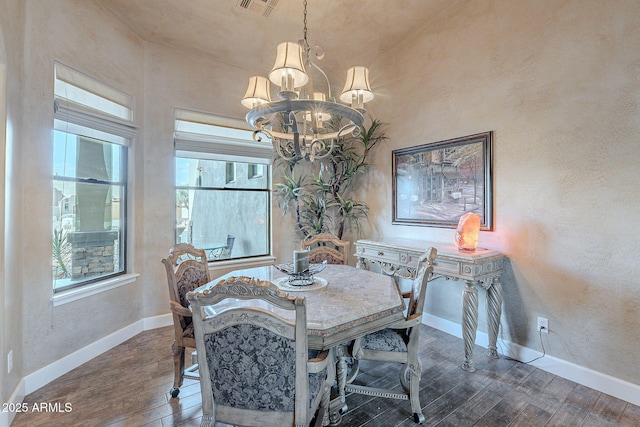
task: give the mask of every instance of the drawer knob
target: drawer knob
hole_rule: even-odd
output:
[[[380,251],[378,252],[378,256],[384,256],[384,252]]]

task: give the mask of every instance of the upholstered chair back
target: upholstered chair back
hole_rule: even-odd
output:
[[[195,248],[191,245],[182,243],[176,245],[171,249],[168,257],[163,259],[162,261],[166,268],[169,285],[170,298],[185,308],[190,307],[186,297],[187,293],[205,284],[210,281],[210,277],[208,265],[204,250]],[[180,316],[179,320],[183,328],[187,328],[191,323],[191,317]]]
[[[306,305],[304,297],[291,297],[269,282],[247,277],[232,277],[197,293],[191,292],[187,296],[192,305],[198,359],[201,375],[201,391],[203,402],[203,426],[214,426],[216,422],[247,426],[285,425],[308,426],[318,406],[328,408],[331,385],[335,376],[331,350],[310,357],[307,346]],[[243,304],[235,305],[227,300],[261,300],[278,309],[278,314],[260,307]]]
[[[170,392],[172,397],[178,397],[184,378],[199,379],[197,363],[185,369],[185,356],[186,348],[195,348],[195,342],[192,319],[192,314],[189,308],[189,303],[186,297],[187,293],[210,281],[208,265],[205,250],[194,248],[191,244],[180,243],[171,248],[168,257],[161,259],[166,271],[169,294],[169,307],[172,313],[174,330],[174,341],[172,345],[172,351],[174,363],[174,383]]]

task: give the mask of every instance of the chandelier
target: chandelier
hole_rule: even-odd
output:
[[[260,142],[265,134],[272,142],[277,153],[282,159],[289,160],[300,158],[311,161],[328,157],[344,135],[358,136],[364,120],[364,103],[372,100],[374,96],[369,84],[368,69],[363,66],[355,66],[348,69],[344,88],[339,98],[345,105],[337,103],[331,92],[331,87],[325,72],[311,59],[322,60],[324,56],[324,50],[319,46],[310,47],[307,38],[307,0],[304,0],[304,38],[298,42],[284,42],[278,45],[275,63],[267,78],[260,76],[252,76],[249,81],[249,86],[241,102],[249,110],[245,120],[255,129],[253,139]],[[314,91],[310,71],[312,67],[319,71],[326,81],[327,93]],[[276,101],[271,100],[270,82],[280,87]]]

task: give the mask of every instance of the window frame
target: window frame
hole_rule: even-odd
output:
[[[102,143],[119,146],[119,176],[106,180],[87,177],[77,177],[52,175],[52,182],[69,182],[102,185],[119,188],[121,209],[119,213],[118,236],[118,253],[113,255],[120,263],[118,271],[73,281],[65,285],[59,285],[59,280],[52,275],[52,288],[54,305],[69,302],[91,294],[132,282],[137,275],[129,273],[128,229],[129,211],[128,202],[130,186],[129,177],[129,153],[138,128],[134,121],[134,97],[127,94],[55,60],[54,65],[54,118],[53,129],[79,138],[95,139]],[[103,110],[94,106],[92,102],[104,106]]]
[[[177,185],[177,174],[174,184],[176,199],[174,205],[178,206],[178,190],[231,191],[264,192],[266,196],[266,202],[265,211],[267,215],[266,234],[267,251],[261,254],[223,259],[208,259],[209,263],[239,262],[273,256],[272,225],[273,208],[272,203],[272,173],[273,147],[270,142],[266,142],[250,140],[246,135],[252,133],[245,122],[240,120],[211,114],[175,108],[174,147],[174,159],[182,158],[187,159],[212,160],[226,162],[225,169],[225,178],[223,186],[204,186],[201,180],[192,185]],[[258,164],[263,166],[263,174],[266,180],[266,187],[263,189],[228,186],[228,184],[236,184],[238,179],[237,163],[246,163],[248,169],[251,164]],[[174,237],[178,243],[178,218],[176,213],[174,224]],[[233,180],[229,180],[229,163],[233,164]],[[196,124],[193,128],[198,131],[190,131],[189,124]],[[216,129],[221,129],[223,134],[215,135]],[[244,137],[236,135],[234,131],[244,133]]]

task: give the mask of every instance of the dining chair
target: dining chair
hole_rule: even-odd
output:
[[[187,295],[192,307],[197,351],[201,375],[202,425],[212,427],[218,422],[246,426],[308,426],[318,411],[314,425],[319,426],[328,421],[327,411],[329,404],[331,387],[335,378],[333,350],[309,353],[307,341],[306,302],[304,297],[289,295],[270,282],[244,276],[228,278],[203,291],[191,292]],[[260,300],[272,306],[292,313],[293,320],[289,320],[269,310],[237,304],[225,309],[215,306],[227,299],[246,300]]]
[[[320,263],[325,260],[330,264],[337,264],[348,265],[349,248],[350,242],[341,240],[335,235],[328,233],[322,233],[301,241],[301,248],[304,250],[309,249],[309,263]]]
[[[399,399],[410,400],[415,422],[422,424],[425,420],[419,399],[419,385],[421,377],[422,367],[418,353],[419,336],[421,322],[428,282],[432,275],[437,252],[436,248],[429,248],[419,258],[416,270],[416,275],[409,292],[403,293],[403,297],[408,298],[408,303],[405,318],[384,329],[366,335],[355,340],[352,346],[351,355],[356,361],[369,360],[383,362],[398,362],[403,364],[400,374],[400,381],[405,393],[350,383],[346,385],[345,391],[375,396]],[[357,371],[350,376],[349,381],[357,380]],[[353,368],[358,370],[359,364],[355,363]]]
[[[188,292],[210,281],[210,277],[206,255],[204,249],[196,249],[191,244],[181,243],[171,248],[168,256],[162,260],[166,270],[170,301],[170,309],[173,317],[174,335],[174,340],[172,344],[172,352],[174,363],[174,383],[170,392],[172,397],[177,397],[185,377],[191,379],[199,379],[198,366],[194,361],[191,367],[185,368],[185,354],[186,348],[196,348],[196,344],[193,329],[192,316],[186,296]]]

